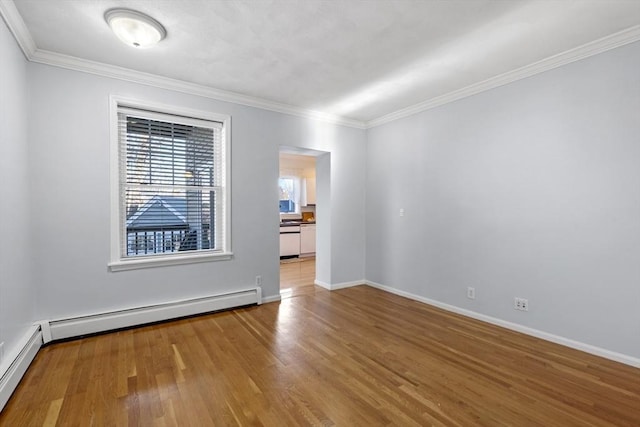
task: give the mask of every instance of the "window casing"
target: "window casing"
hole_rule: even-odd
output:
[[[179,110],[161,106],[138,103],[114,98],[112,102],[112,144],[111,155],[112,219],[111,270],[117,270],[205,261],[230,258],[229,177],[229,133],[230,117],[188,110]]]

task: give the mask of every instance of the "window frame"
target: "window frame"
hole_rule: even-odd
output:
[[[110,240],[110,261],[108,265],[110,271],[117,271],[214,261],[228,260],[233,257],[231,246],[231,116],[222,114],[184,108],[110,95]],[[222,123],[221,138],[223,157],[222,163],[224,184],[222,193],[224,198],[222,226],[224,236],[221,250],[203,250],[178,252],[167,255],[137,256],[129,257],[122,255],[122,242],[126,243],[126,232],[121,207],[120,179],[121,175],[120,162],[120,146],[118,124],[118,110],[128,108],[143,110],[163,114]]]

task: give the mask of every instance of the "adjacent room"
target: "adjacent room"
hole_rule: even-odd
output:
[[[449,425],[640,426],[640,2],[628,0],[375,0],[219,0],[0,0],[0,325],[0,426],[69,425],[348,425]]]

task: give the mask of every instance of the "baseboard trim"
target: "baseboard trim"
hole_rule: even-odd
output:
[[[42,334],[38,325],[33,325],[25,334],[17,346],[17,351],[7,355],[0,367],[0,412],[2,410],[17,387],[21,379],[34,359],[38,351],[43,343]]]
[[[282,299],[280,294],[276,295],[270,296],[268,297],[264,297],[262,300],[263,305],[265,303],[278,302]]]
[[[314,280],[314,284],[328,290],[335,290],[347,288],[365,284],[365,280],[346,282],[331,284],[318,280]]]
[[[44,335],[44,343],[52,341],[141,325],[211,312],[243,306],[262,303],[260,287],[245,290],[193,299],[176,301],[149,306],[81,316],[71,318],[48,320],[40,322]]]
[[[632,356],[612,351],[588,344],[539,330],[518,324],[458,307],[404,291],[375,282],[367,280],[365,283],[370,286],[384,291],[417,301],[451,312],[499,326],[518,332],[578,350],[601,357],[635,367],[640,368],[640,359]]]

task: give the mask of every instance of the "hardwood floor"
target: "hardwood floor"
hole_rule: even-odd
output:
[[[366,286],[360,286],[331,292],[303,283],[279,303],[266,304],[56,344],[42,349],[0,417],[0,426],[85,426],[92,425],[179,426],[240,425],[286,426],[311,425],[376,426],[380,425],[527,426],[640,426],[640,370],[460,316]],[[296,267],[285,266],[293,276]],[[297,274],[309,267],[300,265]]]
[[[314,293],[316,285],[314,285],[315,277],[315,257],[309,257],[296,260],[292,260],[281,262],[280,267],[280,282],[281,296],[285,298],[297,295],[303,293]]]

